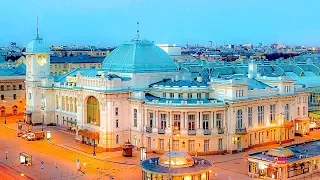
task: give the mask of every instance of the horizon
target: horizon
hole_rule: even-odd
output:
[[[119,2],[97,0],[93,2],[82,0],[77,0],[64,1],[60,0],[45,2],[37,0],[25,1],[12,0],[3,2],[3,7],[15,7],[13,8],[4,8],[0,13],[1,17],[8,17],[0,19],[0,25],[2,25],[2,32],[0,36],[0,46],[8,46],[11,42],[15,42],[19,45],[23,46],[36,37],[37,15],[39,19],[39,33],[48,45],[82,45],[105,46],[116,46],[135,37],[137,29],[137,20],[140,24],[139,30],[141,39],[153,41],[157,44],[176,44],[180,46],[185,46],[188,40],[189,45],[210,45],[209,41],[213,41],[213,46],[227,44],[252,44],[256,45],[260,42],[264,45],[279,43],[287,45],[306,46],[320,46],[320,25],[314,21],[320,16],[317,12],[317,8],[320,2],[314,0],[307,2],[284,0],[280,2],[273,0],[265,2],[257,2],[253,0],[244,0],[240,2],[236,0],[218,1],[201,0],[196,2],[186,2],[182,4],[178,1],[154,1],[150,3],[146,0],[123,0]]]

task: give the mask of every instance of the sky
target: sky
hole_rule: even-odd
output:
[[[39,16],[39,34],[49,45],[81,45],[112,46],[136,38],[137,20],[140,24],[140,39],[147,39],[162,44],[170,44],[185,45],[188,40],[189,45],[199,44],[204,45],[210,45],[209,41],[213,41],[213,44],[238,44],[249,43],[256,44],[260,42],[264,44],[281,43],[292,45],[320,46],[320,15],[319,10],[320,0],[310,0],[306,1],[300,0],[2,0],[0,14],[0,45],[7,45],[11,42],[16,42],[20,45],[25,45],[36,36],[36,20]]]

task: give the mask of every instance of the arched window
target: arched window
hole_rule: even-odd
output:
[[[116,135],[116,144],[119,144],[119,135]]]
[[[18,115],[18,108],[15,104],[12,108],[12,115]]]
[[[242,110],[238,110],[237,113],[237,128],[242,128]]]
[[[98,100],[94,97],[92,96],[90,96],[87,101],[87,123],[98,125],[100,125],[100,108]]]
[[[284,116],[285,114],[284,120],[290,120],[290,111],[289,104],[286,104],[285,107],[284,112]]]

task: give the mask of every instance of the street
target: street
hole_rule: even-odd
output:
[[[28,176],[33,179],[41,180],[48,179],[112,179],[122,180],[129,179],[141,179],[141,170],[139,166],[139,152],[134,152],[132,157],[123,157],[121,152],[104,152],[97,147],[96,156],[93,156],[93,147],[79,143],[74,140],[74,134],[57,127],[45,127],[44,131],[50,130],[52,138],[50,141],[45,140],[33,141],[27,141],[17,136],[17,123],[9,118],[7,124],[0,123],[0,147],[1,151],[0,158],[0,162],[5,165],[0,167],[0,171],[4,172],[9,170],[4,167],[11,167],[15,173],[1,173],[0,179],[27,179]],[[234,179],[241,180],[250,179],[247,175],[247,163],[244,159],[245,153],[208,156],[203,157],[213,162],[214,166],[212,170],[211,179],[227,180]],[[32,166],[21,165],[19,161],[19,155],[22,151],[32,156]],[[310,136],[300,137],[296,137],[297,141],[314,138],[315,137],[320,137],[320,131],[313,131]],[[269,146],[252,149],[247,153],[249,153],[277,147],[278,145]],[[34,132],[41,131],[42,126],[32,128]],[[79,164],[83,172],[77,171],[77,159],[79,159]],[[147,157],[155,157],[160,155],[150,153]],[[18,176],[22,173],[26,175],[24,177]],[[24,126],[24,131],[28,128]],[[41,163],[43,160],[43,166]]]

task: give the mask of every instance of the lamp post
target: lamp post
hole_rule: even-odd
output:
[[[42,114],[42,131],[43,133],[44,125],[44,114]],[[44,112],[43,111],[43,113],[44,113]]]
[[[282,146],[282,128],[284,121],[284,115],[285,114],[282,113],[278,114],[278,124],[280,127],[280,143],[279,144],[281,148]]]
[[[174,127],[172,131],[171,130],[171,134],[169,140],[169,176],[168,180],[171,180],[171,144],[173,140],[174,133],[173,132],[174,130],[178,130],[178,127]],[[171,126],[168,127],[171,129]],[[179,134],[176,135],[179,136]]]
[[[4,124],[6,124],[6,111],[5,109],[4,116]],[[6,100],[2,100],[4,104],[5,103],[8,102]]]

